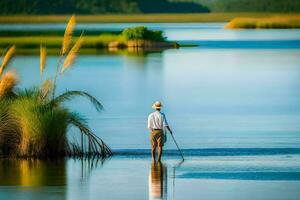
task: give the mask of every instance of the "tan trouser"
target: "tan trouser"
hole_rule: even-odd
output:
[[[162,147],[164,143],[163,135],[163,131],[161,130],[154,130],[151,132],[150,139],[152,147],[152,149],[156,148],[157,146]]]

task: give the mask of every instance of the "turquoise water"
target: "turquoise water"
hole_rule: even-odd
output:
[[[84,114],[87,118],[91,129],[112,147],[118,155],[102,164],[93,165],[93,170],[89,170],[91,163],[72,159],[57,163],[21,163],[17,161],[2,163],[1,176],[7,174],[6,178],[1,179],[0,199],[91,199],[153,199],[158,193],[162,199],[296,199],[300,194],[300,159],[300,30],[224,30],[221,23],[209,24],[190,24],[146,24],[151,28],[164,30],[165,36],[180,43],[196,43],[198,47],[173,49],[141,55],[103,54],[80,56],[72,69],[68,70],[59,80],[58,91],[73,90],[84,90],[95,96],[103,103],[105,110],[99,114],[85,100],[77,99],[66,105]],[[152,168],[149,155],[149,134],[146,128],[147,115],[151,112],[151,103],[160,99],[164,105],[164,111],[187,160],[175,169],[175,180],[173,171],[179,158],[172,140],[168,138],[166,155],[162,166]],[[17,56],[12,64],[19,74],[21,88],[39,84],[39,56]],[[81,24],[78,28],[105,30],[117,30],[137,24]],[[46,76],[53,76],[57,60],[56,56],[49,56],[47,62]],[[26,25],[28,29],[63,29],[65,25]],[[16,29],[25,27],[18,25],[0,26],[0,29]],[[77,135],[75,131],[70,130],[69,136]],[[151,178],[151,168],[154,174]],[[18,166],[6,168],[4,166]],[[154,185],[148,184],[152,181]]]

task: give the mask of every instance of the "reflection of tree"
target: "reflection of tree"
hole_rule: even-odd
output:
[[[151,165],[151,170],[149,178],[149,199],[167,199],[167,167],[165,167],[161,162],[155,163],[154,161]]]
[[[161,49],[155,48],[139,48],[133,47],[131,48],[126,48],[124,49],[116,48],[102,49],[97,50],[97,53],[103,55],[122,55],[130,57],[145,57],[151,54],[155,53],[159,54],[163,53],[163,51],[167,49],[159,48]]]
[[[65,186],[67,181],[66,166],[66,162],[64,159],[58,160],[53,160],[25,159],[0,159],[0,186],[2,185],[9,186],[7,185],[16,186]],[[81,165],[81,176],[83,179],[88,178],[90,174],[93,169],[103,165],[103,164],[106,159],[102,159],[98,157],[86,157],[80,159]]]
[[[140,54],[127,53],[125,57],[124,67],[132,69],[133,68],[142,70],[145,72],[147,72],[146,68],[151,68],[151,71],[155,69],[157,73],[156,76],[160,75],[163,68],[163,64],[162,62],[163,60],[162,53],[158,52],[151,52],[144,53],[146,52],[140,52]]]
[[[106,161],[110,158],[101,158],[97,156],[93,156],[95,157],[85,157],[80,159],[81,165],[81,178],[82,180],[87,179],[89,178],[93,170],[94,169],[95,169],[100,165],[102,167],[105,161]]]
[[[35,159],[20,159],[22,160],[14,159],[7,160],[0,160],[0,172],[1,176],[0,181],[0,185],[5,185],[28,186],[62,186],[66,185],[66,175],[65,162],[64,160],[48,161],[41,160]]]

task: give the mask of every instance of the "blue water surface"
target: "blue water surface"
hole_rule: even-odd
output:
[[[185,24],[161,24],[147,24],[150,28],[163,30],[165,35],[171,40],[175,40],[181,43],[194,43],[200,46],[190,48],[186,47],[141,55],[115,54],[80,55],[74,66],[65,73],[58,81],[58,93],[67,90],[84,90],[95,96],[103,103],[105,110],[99,114],[84,99],[77,99],[68,103],[68,106],[85,115],[92,130],[101,137],[114,149],[149,149],[149,134],[146,127],[147,116],[151,111],[151,104],[157,100],[161,100],[164,106],[163,110],[166,114],[176,137],[182,148],[298,148],[300,144],[300,50],[299,46],[300,36],[300,30],[225,30],[222,23],[202,24],[197,23]],[[17,56],[11,66],[17,70],[22,88],[36,85],[40,83],[38,56]],[[77,28],[101,30],[113,30],[138,25],[137,24],[79,24]],[[63,24],[47,24],[45,25],[11,25],[1,26],[2,29],[19,29],[25,26],[31,29],[64,29]],[[53,77],[58,57],[48,55],[46,72],[44,78]],[[167,148],[176,148],[170,139],[166,144]]]
[[[67,90],[84,90],[95,96],[103,103],[105,110],[99,113],[84,99],[75,99],[65,105],[85,115],[92,130],[114,150],[116,156],[107,160],[68,159],[56,162],[33,160],[1,160],[0,169],[0,199],[106,199],[217,199],[297,200],[300,195],[300,149],[300,30],[225,30],[222,23],[196,23],[174,24],[170,23],[138,24],[125,24],[78,24],[77,29],[108,30],[117,30],[138,25],[146,25],[150,28],[163,30],[166,37],[181,44],[196,44],[196,46],[135,55],[126,53],[86,55],[80,55],[74,66],[58,79],[58,94]],[[162,166],[158,167],[153,166],[149,153],[149,133],[147,129],[147,115],[152,112],[151,105],[156,100],[162,101],[163,107],[176,139],[183,151],[186,161],[180,164],[180,157],[171,137],[168,138]],[[21,88],[37,86],[40,82],[39,56],[17,56],[10,66],[18,71]],[[37,30],[64,30],[65,24],[32,25],[0,25],[0,30],[32,29]],[[53,77],[58,57],[48,56],[44,78]],[[76,139],[78,132],[70,128],[68,137]]]

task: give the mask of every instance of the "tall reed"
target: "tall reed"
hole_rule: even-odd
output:
[[[40,75],[42,80],[42,75],[46,66],[46,59],[47,53],[46,48],[41,45],[40,50]]]
[[[70,44],[72,39],[73,33],[74,28],[76,24],[75,16],[74,15],[70,18],[65,30],[63,42],[61,54],[63,54],[63,55],[67,53],[69,49]]]
[[[0,82],[0,99],[3,98],[9,94],[12,93],[13,88],[16,86],[17,82],[17,75],[13,72],[7,72],[1,77]]]
[[[53,99],[55,95],[57,78],[59,71],[63,72],[65,68],[70,66],[73,63],[80,48],[82,43],[82,34],[80,37],[74,45],[71,50],[70,52],[69,49],[70,45],[73,35],[73,31],[76,24],[76,20],[74,15],[70,18],[65,30],[64,37],[62,44],[62,47],[59,60],[57,64],[57,66],[53,81]],[[63,59],[65,59],[64,63],[65,63],[62,67],[62,63]],[[65,54],[67,54],[66,58],[65,55]]]
[[[83,42],[83,36],[81,35],[79,39],[76,42],[68,54],[65,60],[64,61],[64,62],[61,69],[61,74],[63,74],[63,72],[73,64],[77,56],[77,52],[78,53],[81,46]]]
[[[6,53],[3,59],[2,63],[0,67],[0,76],[1,76],[6,66],[8,65],[12,58],[15,52],[15,45],[14,45],[10,47]]]

